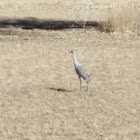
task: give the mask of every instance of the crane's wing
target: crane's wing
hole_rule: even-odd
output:
[[[76,73],[77,73],[79,77],[81,77],[85,80],[87,81],[85,82],[89,82],[90,81],[90,77],[89,73],[83,65],[78,65],[75,67]]]

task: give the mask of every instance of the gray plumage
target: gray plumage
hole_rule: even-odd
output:
[[[78,75],[78,76],[83,78],[87,83],[90,82],[90,77],[88,72],[84,67],[83,65],[76,65],[75,68],[76,72]]]
[[[81,77],[86,81],[87,85],[87,92],[88,90],[88,84],[90,81],[90,77],[89,73],[85,68],[85,67],[78,62],[76,58],[76,56],[74,51],[73,49],[70,53],[74,54],[73,55],[74,62],[75,70],[79,78],[80,82],[80,92],[81,90],[81,83],[82,85]]]

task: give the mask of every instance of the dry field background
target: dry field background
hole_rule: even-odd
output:
[[[138,33],[128,30],[122,33],[118,32],[108,33],[102,32],[94,28],[58,30],[44,30],[39,29],[25,30],[21,28],[16,28],[11,26],[10,28],[0,28],[0,73],[0,138],[2,140],[140,140],[140,38]],[[139,8],[140,5],[139,0],[127,0],[123,1],[103,0],[98,1],[94,0],[89,1],[90,5],[85,5],[88,3],[80,3],[80,0],[72,1],[65,0],[65,3],[61,0],[44,0],[40,1],[34,0],[27,1],[17,0],[2,0],[0,3],[0,19],[11,18],[20,18],[33,17],[41,19],[66,20],[81,20],[102,21],[107,19],[109,10],[115,8],[121,7],[130,8]],[[72,56],[68,53],[71,49],[75,49],[78,60],[86,66],[91,74],[90,91],[86,93],[86,85],[83,80],[83,85],[82,92],[79,92],[79,81],[74,69]],[[84,12],[85,7],[88,9]]]

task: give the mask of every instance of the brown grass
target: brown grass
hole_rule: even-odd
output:
[[[137,10],[133,8],[130,8],[126,7],[128,8],[121,7],[121,8],[109,10],[109,15],[108,13],[107,21],[102,24],[101,27],[102,31],[112,32],[117,31],[121,32],[132,31],[137,31],[137,28],[139,24],[138,12]]]
[[[140,140],[140,53],[140,36],[122,36],[121,33],[111,34],[103,33],[93,28],[61,30],[41,30],[36,28],[29,30],[10,26],[10,28],[0,27],[0,82],[0,140]],[[47,0],[45,7],[41,2],[39,5],[25,4],[19,5],[20,8],[16,10],[17,4],[12,1],[12,4],[2,5],[0,9],[0,19],[3,15],[8,18],[19,18],[32,17],[46,19],[51,18],[55,19],[68,20],[68,13],[73,6],[66,7],[58,4],[47,4],[55,2],[51,0]],[[75,49],[77,58],[88,70],[92,74],[89,86],[89,92],[86,92],[86,82],[82,80],[82,91],[79,93],[79,80],[74,69],[72,56],[68,53],[71,49]],[[93,22],[100,17],[103,17],[101,11],[106,12],[106,7],[110,4],[117,3],[110,0],[103,2],[93,3],[93,11],[94,15]]]

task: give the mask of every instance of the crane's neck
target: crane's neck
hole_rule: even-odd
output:
[[[78,65],[78,63],[74,50],[73,52],[74,64],[74,65]]]

